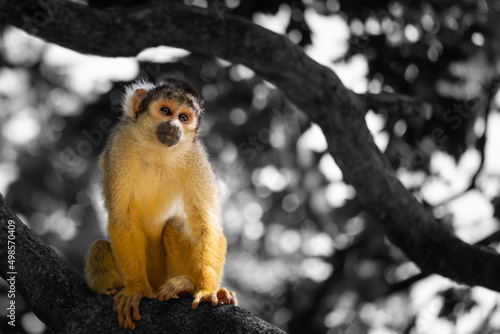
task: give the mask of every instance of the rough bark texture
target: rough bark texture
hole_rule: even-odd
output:
[[[469,285],[480,285],[500,292],[500,255],[490,249],[471,246],[454,237],[432,217],[397,179],[389,165],[374,143],[364,121],[365,107],[373,103],[345,88],[335,73],[307,57],[304,52],[285,37],[274,33],[245,20],[226,14],[220,10],[203,9],[176,4],[159,4],[145,8],[117,11],[100,11],[73,3],[67,3],[50,0],[39,2],[35,0],[0,0],[0,23],[12,24],[49,41],[80,52],[112,57],[123,56],[133,56],[145,48],[160,45],[168,45],[220,57],[235,63],[242,63],[281,89],[289,99],[321,127],[327,139],[328,149],[341,169],[346,181],[354,186],[361,201],[369,212],[382,224],[390,240],[425,272],[439,274]],[[45,14],[46,20],[35,19]]]
[[[45,245],[27,226],[23,224],[11,209],[7,207],[1,194],[0,195],[0,267],[0,275],[4,278],[15,277],[15,289],[26,301],[38,317],[51,329],[56,332],[77,334],[82,333],[130,333],[131,331],[119,327],[111,296],[97,295],[89,290],[82,276],[77,273],[51,248]],[[140,304],[141,320],[137,321],[133,333],[183,333],[187,334],[200,333],[286,333],[255,316],[244,309],[230,305],[219,305],[215,307],[203,302],[196,310],[191,310],[192,296],[184,295],[179,300],[161,301],[143,298]],[[14,221],[14,229],[15,256],[14,269],[7,267],[7,243],[9,232],[9,220]],[[20,319],[16,319],[16,324],[20,324]],[[13,271],[18,274],[7,274]]]

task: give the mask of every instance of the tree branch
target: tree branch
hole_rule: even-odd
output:
[[[129,331],[119,327],[111,296],[97,295],[89,290],[81,275],[75,272],[54,250],[47,246],[8,208],[0,194],[0,267],[0,275],[5,279],[13,277],[14,290],[23,296],[34,312],[48,327],[57,332],[78,334],[83,333],[129,333]],[[286,333],[245,310],[231,305],[220,305],[213,307],[206,303],[202,303],[197,310],[191,310],[192,296],[188,295],[176,300],[162,302],[145,298],[141,300],[140,307],[142,319],[136,323],[135,334],[146,333],[204,333]],[[15,246],[15,261],[10,269],[8,265],[8,246]],[[13,231],[14,238],[8,239],[9,231]],[[15,242],[8,244],[7,239]],[[17,319],[16,324],[21,321]]]
[[[431,273],[419,273],[415,275],[396,283],[391,284],[388,292],[384,291],[384,295],[394,294],[393,293],[408,289],[411,286],[418,281],[428,277]],[[500,230],[491,234],[485,238],[475,243],[474,242],[474,246],[483,246],[481,247],[487,246],[492,243],[500,241]]]
[[[388,112],[404,116],[416,116],[428,120],[432,115],[432,106],[428,103],[416,98],[404,95],[387,92],[382,92],[378,94],[367,93],[359,95],[365,99],[366,109],[371,109],[375,111],[379,111],[384,110]]]
[[[235,63],[242,63],[281,89],[287,97],[321,127],[327,139],[329,151],[343,172],[345,181],[354,186],[361,201],[368,210],[383,226],[390,240],[425,272],[433,272],[470,285],[480,285],[500,292],[500,255],[493,250],[469,245],[453,236],[433,218],[399,182],[389,164],[376,146],[365,124],[363,104],[358,95],[345,88],[335,73],[306,56],[304,52],[285,37],[274,33],[243,19],[229,15],[219,16],[213,11],[183,5],[162,3],[145,8],[115,11],[99,11],[72,2],[64,3],[53,0],[44,0],[42,9],[36,0],[0,0],[0,22],[14,25],[47,40],[80,52],[112,57],[123,56],[133,56],[145,48],[161,45],[173,46],[220,57]],[[39,12],[46,13],[49,19],[37,25],[33,18]]]

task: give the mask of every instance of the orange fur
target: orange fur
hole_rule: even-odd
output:
[[[172,92],[172,98],[152,99],[146,111],[139,114],[142,101],[154,86],[147,83],[140,83],[127,90],[124,102],[124,117],[113,131],[99,164],[102,174],[103,195],[108,213],[108,231],[111,242],[98,241],[93,244],[86,257],[86,275],[89,286],[95,292],[104,293],[124,287],[115,297],[120,325],[124,327],[135,328],[134,320],[139,320],[138,301],[144,296],[168,299],[181,292],[194,293],[193,309],[202,301],[215,303],[222,302],[236,304],[235,294],[220,286],[226,251],[226,241],[222,230],[218,194],[215,177],[203,147],[197,138],[197,129],[201,111],[199,99],[175,85],[167,82],[166,87]],[[168,121],[179,126],[182,133],[178,142],[171,147],[161,144],[156,135],[157,124]],[[161,107],[168,107],[173,115],[167,116],[160,112]],[[186,103],[177,95],[184,94],[193,102]],[[188,115],[188,121],[179,121],[179,114]]]

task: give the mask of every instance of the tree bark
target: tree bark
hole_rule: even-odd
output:
[[[264,79],[273,83],[314,122],[320,125],[328,142],[328,149],[342,171],[346,182],[352,184],[365,207],[383,226],[390,240],[397,246],[426,273],[436,273],[469,285],[479,285],[500,292],[500,255],[489,248],[471,246],[451,235],[447,229],[437,223],[433,217],[399,181],[383,155],[376,146],[367,128],[364,117],[367,106],[377,99],[370,95],[371,102],[345,88],[334,72],[312,60],[304,52],[285,37],[269,31],[248,21],[228,14],[220,9],[205,9],[177,4],[165,3],[130,10],[110,11],[100,11],[74,3],[51,0],[0,0],[0,23],[10,24],[49,41],[80,52],[110,57],[134,56],[145,48],[163,45],[178,47],[223,58],[234,63],[241,63],[252,69]]]
[[[130,333],[131,331],[119,327],[117,316],[114,310],[112,296],[97,295],[89,290],[82,276],[77,273],[51,248],[45,245],[7,206],[0,193],[0,275],[9,282],[10,289],[21,295],[32,308],[33,312],[52,330],[56,332],[76,334],[83,333]],[[141,320],[137,321],[133,333],[183,333],[187,334],[200,333],[204,334],[211,333],[285,333],[284,331],[270,324],[239,307],[231,305],[220,305],[213,307],[208,303],[203,303],[195,310],[190,309],[193,299],[191,295],[182,295],[178,300],[161,301],[143,298],[140,304]],[[8,263],[8,249],[14,252],[14,262]],[[20,318],[15,318],[15,325],[20,326]]]

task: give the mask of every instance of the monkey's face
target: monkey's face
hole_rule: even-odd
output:
[[[173,147],[185,141],[191,142],[195,139],[199,118],[199,116],[190,107],[179,101],[167,99],[161,99],[151,103],[148,109],[149,114],[156,125],[154,130],[157,140],[162,144],[168,147]]]
[[[178,151],[188,146],[196,140],[202,109],[202,102],[194,88],[184,81],[176,79],[170,79],[158,86],[142,82],[143,88],[136,89],[132,92],[129,87],[126,93],[124,104],[124,111],[127,118],[133,125],[133,133],[141,137],[136,137],[136,141],[150,145],[165,147]]]

